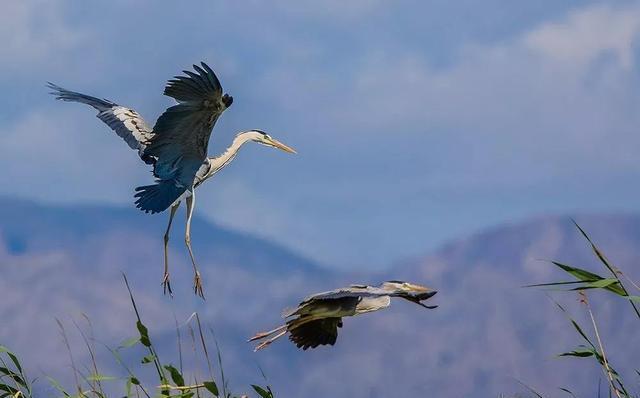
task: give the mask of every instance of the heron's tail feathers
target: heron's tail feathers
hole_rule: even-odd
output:
[[[300,308],[299,306],[294,308],[290,307],[285,308],[282,312],[281,315],[282,318],[288,318],[298,314],[297,313]]]
[[[66,101],[83,103],[91,106],[100,111],[116,106],[116,104],[110,101],[105,99],[101,99],[80,93],[67,90],[63,88],[52,83],[48,82],[47,87],[53,90],[51,93],[52,95],[56,96],[56,99]]]
[[[186,190],[186,188],[179,185],[173,180],[161,180],[156,183],[157,184],[137,187],[135,197],[137,198],[135,202],[136,207],[147,213],[158,213],[164,211],[176,201]]]

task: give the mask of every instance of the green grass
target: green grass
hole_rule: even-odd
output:
[[[613,364],[615,359],[607,355],[606,345],[602,338],[591,302],[591,291],[599,290],[615,296],[620,299],[620,310],[632,311],[632,316],[640,321],[640,312],[638,308],[640,301],[640,296],[631,294],[630,291],[640,291],[640,287],[607,259],[603,252],[598,248],[588,235],[578,224],[573,222],[579,232],[585,238],[593,253],[602,267],[601,271],[591,271],[554,261],[551,262],[572,279],[532,285],[526,287],[549,287],[575,293],[588,317],[588,325],[582,325],[574,319],[562,305],[555,303],[559,310],[566,315],[571,328],[575,331],[579,341],[576,347],[557,355],[561,357],[569,357],[595,361],[602,370],[608,386],[608,396],[620,398],[638,397],[639,392],[630,392],[627,382],[616,369]],[[567,388],[559,389],[570,396],[575,396],[573,392]],[[640,372],[636,369],[632,373],[640,378]],[[637,385],[640,379],[633,381],[632,385]],[[540,393],[534,392],[541,397]]]
[[[143,322],[127,280],[123,275],[136,319],[135,327],[137,332],[137,336],[124,340],[117,348],[105,347],[113,359],[124,371],[126,377],[115,377],[101,373],[97,360],[95,345],[90,319],[85,317],[88,327],[84,329],[74,321],[74,325],[82,337],[83,344],[89,355],[90,365],[81,367],[77,366],[64,324],[57,320],[63,340],[68,352],[74,384],[73,389],[66,388],[53,378],[46,377],[51,386],[58,392],[60,397],[71,398],[109,398],[107,391],[120,390],[112,397],[125,398],[161,398],[165,397],[186,398],[204,398],[208,397],[223,398],[249,397],[246,395],[239,395],[231,392],[224,374],[221,352],[214,337],[219,373],[217,382],[199,315],[195,312],[187,324],[193,352],[203,356],[206,363],[206,377],[199,378],[196,373],[186,375],[183,369],[183,360],[182,337],[176,320],[176,328],[178,347],[178,357],[175,363],[161,361],[158,351],[154,345],[148,329]],[[28,378],[17,355],[4,346],[0,346],[0,398],[35,398],[33,386],[38,380]],[[123,352],[137,346],[142,346],[145,354],[132,365],[123,360]],[[273,398],[274,394],[269,386],[251,385],[252,393],[263,398]],[[145,385],[139,375],[145,371],[147,367],[152,367],[155,381]]]

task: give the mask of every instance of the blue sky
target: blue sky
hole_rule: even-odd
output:
[[[640,137],[640,83],[638,63],[640,36],[640,4],[628,1],[413,1],[194,1],[189,3],[145,1],[76,2],[8,0],[0,17],[0,81],[4,90],[0,100],[0,193],[51,202],[132,204],[133,187],[149,182],[151,175],[139,159],[84,106],[55,102],[46,93],[45,80],[136,108],[151,123],[172,102],[160,94],[166,80],[201,59],[212,65],[235,102],[215,126],[210,153],[220,152],[240,129],[262,128],[300,152],[293,157],[255,145],[244,148],[235,163],[199,190],[197,212],[216,222],[281,242],[327,265],[357,269],[380,267],[409,256],[422,254],[449,240],[487,226],[541,213],[637,211]]]

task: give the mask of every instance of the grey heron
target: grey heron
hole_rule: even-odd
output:
[[[342,317],[354,316],[387,308],[390,304],[392,297],[399,297],[417,304],[428,309],[433,309],[438,306],[428,306],[422,303],[437,293],[435,290],[415,284],[402,281],[386,281],[377,286],[357,285],[316,294],[306,298],[294,309],[283,314],[283,318],[287,319],[284,325],[266,332],[260,332],[247,341],[263,341],[255,347],[254,352],[264,348],[279,338],[289,333],[289,338],[297,347],[302,349],[315,348],[320,345],[335,345],[338,333],[338,328],[342,327]]]
[[[217,119],[233,102],[233,97],[223,93],[218,78],[209,66],[202,62],[201,66],[193,65],[195,72],[183,71],[186,76],[176,76],[167,83],[164,94],[177,100],[178,104],[170,107],[159,117],[152,130],[137,111],[111,101],[67,90],[52,83],[48,85],[56,99],[90,105],[98,111],[97,117],[105,123],[133,149],[137,150],[140,158],[147,164],[152,165],[156,183],[136,188],[136,207],[147,213],[159,213],[170,207],[169,221],[164,237],[164,273],[162,283],[165,291],[172,295],[168,267],[168,248],[169,234],[174,216],[182,200],[186,201],[187,213],[185,241],[194,271],[194,292],[204,298],[200,275],[191,246],[190,228],[195,204],[195,188],[214,175],[231,162],[245,143],[254,142],[295,154],[293,149],[260,130],[250,130],[239,133],[228,148],[220,156],[208,157],[207,151],[210,134]]]

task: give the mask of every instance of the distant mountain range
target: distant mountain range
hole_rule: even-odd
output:
[[[133,209],[95,206],[63,206],[43,205],[16,199],[0,198],[0,320],[0,344],[8,345],[23,356],[28,368],[65,379],[68,361],[53,318],[80,320],[83,312],[91,318],[99,340],[112,345],[135,334],[134,321],[120,272],[127,274],[153,339],[160,343],[164,357],[175,356],[175,317],[182,322],[195,310],[215,331],[233,387],[262,381],[257,366],[263,368],[278,397],[483,397],[525,391],[517,380],[559,397],[558,387],[568,387],[585,396],[594,396],[602,372],[596,367],[553,356],[579,343],[564,317],[542,291],[520,286],[564,277],[543,259],[556,259],[582,267],[599,269],[586,244],[567,217],[544,217],[509,225],[499,226],[450,243],[424,258],[409,260],[387,272],[359,276],[328,270],[273,242],[221,228],[198,218],[193,225],[193,246],[203,270],[206,303],[191,293],[191,268],[183,241],[183,223],[175,222],[171,248],[171,267],[175,299],[162,296],[162,238],[167,216],[147,216]],[[386,279],[417,280],[440,291],[433,301],[441,307],[429,312],[410,303],[396,302],[387,311],[347,320],[335,347],[301,352],[284,340],[257,354],[245,341],[252,333],[278,324],[281,310],[308,294],[356,282],[374,283]],[[577,218],[614,262],[633,276],[640,276],[640,217],[633,215],[584,215]],[[623,308],[597,292],[595,311],[613,361],[623,369],[640,350],[635,321]],[[581,319],[585,319],[574,295],[554,293],[553,297],[565,303]],[[107,354],[101,362],[111,362]]]

